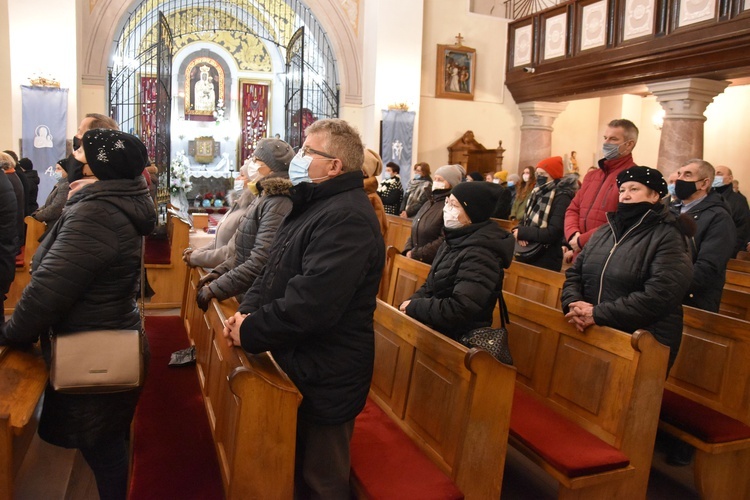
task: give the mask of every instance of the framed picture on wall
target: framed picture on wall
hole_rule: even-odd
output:
[[[474,96],[476,65],[476,50],[462,45],[438,45],[437,58],[436,85],[436,97],[466,100],[473,100]]]
[[[185,116],[207,116],[212,117],[217,108],[224,103],[224,71],[220,64],[211,57],[198,57],[189,62],[185,71]]]

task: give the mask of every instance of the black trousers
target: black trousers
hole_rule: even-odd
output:
[[[100,500],[125,500],[127,496],[128,478],[128,445],[126,439],[122,438],[100,443],[93,447],[81,448],[81,453],[93,472],[95,477]]]
[[[354,419],[340,425],[320,425],[298,420],[297,430],[295,470],[295,499],[300,500],[304,499],[349,500],[351,496],[349,483],[350,469],[350,442],[354,426]]]

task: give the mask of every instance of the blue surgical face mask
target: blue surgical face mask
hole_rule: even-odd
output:
[[[605,160],[610,160],[616,158],[619,154],[619,145],[616,144],[604,143],[602,147],[603,156]]]
[[[58,171],[53,171],[51,174],[52,177],[57,181],[59,181],[61,178],[62,180],[62,172]]]
[[[383,180],[387,180],[391,178],[391,174],[387,171],[385,171],[384,173],[383,171],[382,178]]]
[[[722,187],[724,184],[724,180],[723,176],[717,175],[714,179],[712,185],[713,189],[714,188]]]
[[[325,175],[314,179],[309,178],[309,168],[313,160],[312,156],[306,155],[304,157],[301,149],[294,157],[290,163],[288,172],[289,178],[293,185],[297,185],[303,182],[311,182],[325,179],[329,176]],[[325,159],[329,161],[332,159]]]
[[[303,156],[301,149],[293,158],[290,163],[288,172],[289,178],[293,185],[297,185],[303,182],[312,182],[308,175],[310,165],[312,162],[312,157],[308,156]]]
[[[507,185],[510,189],[511,188],[515,186],[515,182],[513,181],[508,181]]]
[[[675,186],[674,182],[673,184],[668,184],[668,191],[670,195],[674,198],[676,197]]]

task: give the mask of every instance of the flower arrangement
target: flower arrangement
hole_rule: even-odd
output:
[[[189,163],[184,151],[180,151],[172,161],[170,171],[170,193],[177,194],[183,193],[191,189],[192,185],[190,180]]]

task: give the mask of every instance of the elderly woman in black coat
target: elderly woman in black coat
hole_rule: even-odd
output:
[[[607,214],[608,223],[597,230],[566,274],[566,280],[562,292],[562,305],[567,318],[581,331],[594,324],[612,327],[630,333],[642,328],[652,333],[658,341],[670,347],[670,368],[676,357],[682,336],[683,313],[681,303],[692,278],[692,265],[685,235],[691,236],[690,221],[678,219],[659,200],[668,193],[666,181],[658,170],[636,165],[620,173],[617,178],[620,194],[617,212]]]
[[[411,298],[400,305],[399,310],[455,340],[473,329],[491,326],[494,307],[501,289],[504,274],[503,269],[511,265],[514,243],[513,237],[489,219],[501,194],[501,187],[490,183],[480,182],[459,183],[451,192],[444,206],[445,240],[438,250],[425,283]]]
[[[81,147],[73,153],[84,165],[83,170],[99,179],[85,186],[72,195],[63,213],[42,242],[33,259],[32,276],[11,318],[0,330],[0,345],[28,344],[40,339],[43,353],[48,361],[50,356],[49,336],[98,329],[141,329],[138,305],[142,237],[152,232],[156,223],[156,212],[142,173],[147,161],[147,149],[137,137],[115,130],[93,129],[84,134]],[[127,490],[128,462],[127,438],[140,390],[108,394],[63,394],[47,386],[38,431],[41,438],[54,445],[69,448],[78,448],[94,472],[100,497],[104,499],[125,499]]]

